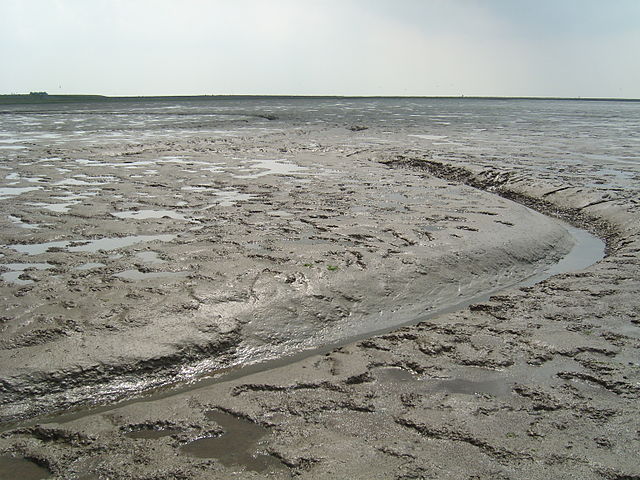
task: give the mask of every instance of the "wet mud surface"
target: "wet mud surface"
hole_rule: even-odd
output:
[[[306,135],[298,133],[286,138],[268,134],[257,140],[195,140],[179,145],[174,142],[122,148],[104,147],[60,152],[60,156],[7,167],[10,184],[29,177],[39,188],[6,200],[12,218],[3,231],[3,331],[1,350],[4,384],[2,419],[9,420],[76,405],[114,400],[152,387],[189,379],[209,370],[276,357],[409,321],[416,316],[535,273],[570,250],[573,239],[561,225],[524,207],[484,192],[406,170],[391,169],[377,160],[352,156],[347,160],[338,146],[306,147]],[[22,223],[38,227],[24,230]]]
[[[382,128],[290,127],[248,136],[88,146],[69,144],[29,152],[5,162],[3,245],[2,416],[9,420],[128,397],[150,388],[191,379],[211,370],[279,356],[410,320],[495,287],[504,289],[486,301],[358,341],[275,368],[230,377],[196,388],[150,396],[93,412],[8,424],[0,436],[1,458],[25,459],[55,478],[143,479],[154,478],[559,478],[620,479],[640,477],[636,459],[640,440],[638,421],[639,369],[638,193],[633,181],[594,185],[596,167],[582,165],[555,177],[542,165],[524,162],[516,168],[509,162],[422,143],[443,140],[385,133]],[[508,288],[514,281],[539,272],[568,252],[574,241],[561,224],[506,199],[514,199],[546,213],[557,214],[607,239],[607,257],[581,271],[561,274],[529,287]]]

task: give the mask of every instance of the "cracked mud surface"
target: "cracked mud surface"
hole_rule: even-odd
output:
[[[104,190],[81,201],[60,217],[17,204],[11,215],[29,224],[53,223],[52,232],[21,243],[22,226],[3,229],[5,245],[62,242],[33,260],[53,267],[26,271],[24,286],[5,281],[3,296],[10,297],[15,312],[36,320],[20,331],[4,320],[3,379],[17,379],[3,384],[8,416],[38,408],[37,396],[58,381],[81,397],[94,393],[110,378],[119,377],[117,396],[144,371],[146,385],[161,384],[165,375],[192,374],[170,368],[189,358],[193,369],[229,364],[250,355],[275,354],[332,340],[331,324],[340,334],[383,318],[370,313],[385,310],[389,316],[407,318],[429,309],[440,291],[443,305],[464,278],[467,289],[504,281],[505,267],[520,275],[532,262],[555,257],[566,237],[547,220],[500,198],[513,198],[546,212],[555,212],[608,238],[608,257],[583,271],[559,275],[533,286],[509,289],[460,311],[438,316],[286,365],[168,395],[160,395],[91,413],[18,425],[0,435],[0,454],[27,458],[61,478],[400,478],[562,478],[617,479],[640,478],[636,460],[640,439],[637,417],[640,380],[638,318],[639,312],[637,188],[632,184],[593,187],[593,174],[579,169],[551,178],[542,168],[472,158],[395,144],[358,146],[354,135],[370,134],[372,130],[292,129],[285,134],[268,133],[258,137],[122,147],[94,147],[81,151],[85,161],[139,160],[187,155],[193,165],[161,163],[166,182],[144,177],[129,186],[129,172],[92,165],[92,176],[123,176]],[[187,454],[189,445],[253,425],[262,429],[250,448],[270,464],[265,469]],[[80,241],[106,236],[124,238],[136,235],[176,235],[170,240],[135,244],[120,251],[83,251]],[[126,281],[114,275],[133,269],[142,272],[183,272],[185,276]],[[172,211],[185,218],[118,219],[112,212]],[[241,192],[244,201],[206,208],[218,196],[200,188]],[[245,179],[242,175],[265,173],[263,159],[306,169]],[[204,183],[201,169],[215,162],[221,184]],[[20,194],[20,202],[40,203],[52,194],[37,190]],[[5,246],[3,263],[24,263],[24,254]],[[67,145],[59,154],[68,169],[80,154]],[[31,313],[39,308],[57,308],[58,322]],[[116,359],[97,351],[109,347],[109,338],[121,348]],[[40,349],[53,349],[53,357],[25,361]],[[27,333],[40,330],[45,341],[33,343]],[[226,413],[236,418],[241,426],[223,425]],[[101,263],[97,269],[72,270],[86,263]],[[69,366],[46,375],[47,364]],[[48,172],[48,185],[62,179]],[[155,251],[145,262],[137,255]],[[34,168],[23,176],[44,174]],[[17,368],[32,368],[26,376]],[[457,253],[466,259],[448,260]]]

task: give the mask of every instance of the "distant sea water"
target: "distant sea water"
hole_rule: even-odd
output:
[[[133,100],[121,102],[24,105],[0,106],[0,162],[27,157],[34,146],[63,147],[68,144],[94,145],[198,136],[249,136],[255,133],[309,127],[347,129],[356,126],[368,128],[352,134],[354,145],[380,147],[387,145],[428,152],[434,158],[467,158],[471,161],[502,162],[537,170],[544,176],[591,175],[594,187],[634,189],[640,182],[640,102],[628,101],[537,100],[515,99],[433,98],[294,98],[259,97],[255,98],[220,98],[189,100]]]

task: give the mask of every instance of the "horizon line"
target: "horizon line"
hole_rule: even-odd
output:
[[[218,98],[301,98],[320,99],[324,98],[331,99],[337,98],[350,99],[467,99],[490,100],[553,100],[576,101],[640,101],[640,98],[624,97],[584,97],[517,95],[513,96],[507,95],[503,96],[499,95],[341,95],[325,94],[321,95],[305,94],[206,94],[184,95],[113,95],[91,94],[56,94],[56,93],[41,92],[19,93],[0,94],[0,98],[7,97],[17,97],[46,100],[60,97],[65,98],[117,100],[152,99],[195,99]]]

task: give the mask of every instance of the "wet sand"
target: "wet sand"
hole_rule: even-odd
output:
[[[0,453],[33,460],[61,478],[474,478],[633,478],[637,475],[638,315],[638,216],[632,191],[585,187],[590,177],[580,172],[559,182],[494,161],[489,165],[463,158],[435,158],[423,149],[384,145],[357,146],[351,130],[309,128],[238,138],[159,141],[121,146],[65,147],[47,153],[51,159],[9,166],[11,206],[3,228],[3,273],[2,420],[37,419],[12,425],[0,438]],[[83,409],[75,417],[37,418],[46,413],[123,399],[150,389],[188,381],[205,374],[354,337],[356,342],[279,367],[246,374],[93,412]],[[582,271],[556,276],[536,285],[509,289],[512,284],[544,270],[572,249],[573,238],[561,224],[522,205],[562,217],[607,239],[607,258]],[[267,465],[203,455],[196,441],[242,437]],[[484,302],[365,339],[368,333],[400,325],[495,289],[502,291]],[[212,412],[225,412],[239,421],[227,422]]]

